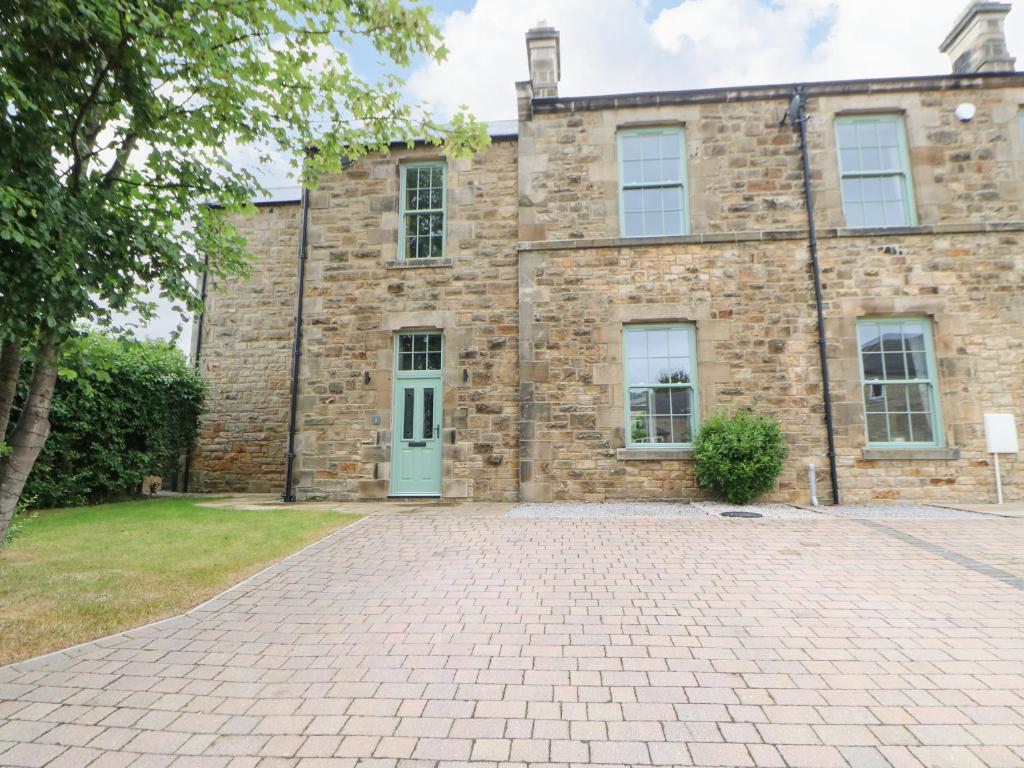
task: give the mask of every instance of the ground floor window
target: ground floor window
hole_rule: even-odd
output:
[[[934,447],[942,445],[941,425],[937,394],[933,345],[930,323],[924,318],[862,319],[858,324],[858,338],[868,445],[879,447],[896,447],[911,446]]]
[[[627,446],[639,448],[662,447],[690,447],[697,427],[696,352],[694,325],[690,324],[626,326],[623,333],[627,420]]]

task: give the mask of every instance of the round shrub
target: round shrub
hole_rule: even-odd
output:
[[[714,416],[702,425],[694,443],[694,456],[696,463],[696,478],[701,487],[710,488],[720,497],[733,504],[745,504],[773,488],[783,469],[788,450],[779,423],[773,419],[746,411],[741,411],[732,416],[721,414]]]

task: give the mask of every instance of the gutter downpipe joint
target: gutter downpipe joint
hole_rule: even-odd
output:
[[[797,88],[787,117],[799,130],[801,146],[802,169],[808,224],[808,236],[816,306],[819,355],[823,382],[823,401],[827,435],[832,499],[834,505],[841,504],[835,444],[834,421],[829,368],[827,353],[827,341],[823,302],[823,296],[814,211],[814,203],[807,133],[806,91],[802,86]]]
[[[285,488],[281,498],[285,502],[295,502],[294,473],[295,448],[297,425],[297,407],[303,328],[303,308],[305,273],[308,249],[308,232],[310,201],[310,190],[305,186],[302,193],[298,275],[296,314],[292,358],[289,423]]]

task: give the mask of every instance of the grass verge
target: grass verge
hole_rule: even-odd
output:
[[[331,511],[294,509],[247,511],[203,508],[191,499],[158,499],[46,511],[18,520],[19,533],[0,549],[0,666],[181,613],[278,560],[360,517]]]

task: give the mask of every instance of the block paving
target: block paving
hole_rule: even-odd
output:
[[[1024,765],[1024,525],[1019,520],[856,520],[530,519],[436,513],[372,517],[345,529],[181,617],[0,669],[0,766],[200,768],[627,765],[792,768],[1010,768]]]

